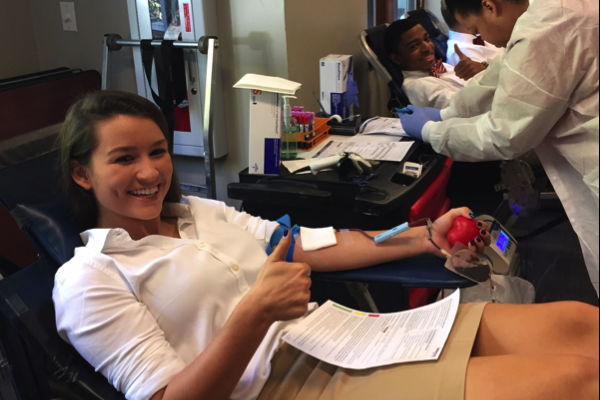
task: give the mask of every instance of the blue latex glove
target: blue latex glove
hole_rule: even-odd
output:
[[[441,115],[441,110],[435,108],[431,108],[427,107],[426,108],[422,108],[423,111],[432,121],[437,122],[441,122],[443,121]]]
[[[432,121],[429,115],[421,108],[413,106],[406,107],[413,113],[411,114],[401,114],[400,117],[403,127],[407,134],[411,137],[418,140],[423,140],[423,135],[422,133],[424,125],[428,122]]]

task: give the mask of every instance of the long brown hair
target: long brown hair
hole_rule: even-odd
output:
[[[98,213],[97,203],[93,192],[85,190],[74,181],[71,174],[71,161],[74,160],[84,167],[89,167],[92,153],[97,144],[96,127],[101,123],[120,115],[147,118],[155,122],[168,140],[170,136],[166,119],[159,109],[147,99],[130,93],[111,91],[98,91],[85,96],[72,105],[68,112],[58,138],[59,164],[64,192],[79,223],[87,229],[94,227],[97,223]],[[179,203],[182,197],[182,193],[177,175],[174,170],[169,190],[164,201],[174,203]]]

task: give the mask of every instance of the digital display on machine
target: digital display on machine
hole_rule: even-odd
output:
[[[503,253],[505,253],[510,240],[508,236],[505,232],[501,231],[500,232],[496,245],[502,252]]]

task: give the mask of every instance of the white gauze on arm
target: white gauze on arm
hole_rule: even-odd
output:
[[[316,229],[304,228],[302,226],[301,231],[302,248],[306,252],[314,251],[334,246],[338,245],[336,236],[335,231],[332,227]]]

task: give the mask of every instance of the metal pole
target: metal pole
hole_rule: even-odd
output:
[[[174,47],[192,49],[198,49],[199,45],[197,42],[192,42],[174,41],[173,44]],[[127,47],[137,47],[141,46],[141,41],[137,40],[118,40],[114,43],[117,45]],[[155,40],[151,42],[152,46],[156,47],[160,47],[163,41],[159,40]]]
[[[368,285],[363,283],[350,282],[346,282],[347,288],[352,296],[357,302],[361,310],[366,312],[379,313],[378,308],[372,296],[369,291]]]
[[[102,74],[102,90],[108,90],[110,87],[110,74],[109,72],[112,65],[112,57],[113,51],[118,51],[123,47],[141,47],[141,40],[123,40],[120,35],[110,34],[104,36],[104,40]],[[174,41],[173,46],[179,48],[199,50],[199,42],[184,42]],[[160,47],[164,41],[155,40],[150,43],[155,47]]]
[[[217,63],[216,51],[219,45],[217,38],[206,38],[204,47],[207,47],[207,63],[205,93],[203,137],[204,145],[204,152],[207,198],[210,199],[216,199],[216,190],[214,148],[214,114],[215,93],[217,70],[216,61]],[[199,52],[203,51],[199,46]]]
[[[217,71],[217,60],[216,51],[219,47],[218,37],[202,37],[199,42],[182,42],[176,41],[173,43],[174,47],[198,50],[197,57],[200,53],[207,55],[206,85],[203,125],[203,134],[206,183],[206,197],[210,199],[216,199],[216,186],[214,148],[214,113],[215,94]],[[112,51],[117,51],[124,47],[137,47],[141,46],[141,41],[137,40],[123,40],[119,35],[106,35],[104,39],[104,52],[102,78],[102,90],[107,90],[109,86],[109,70],[111,62]],[[163,41],[155,40],[150,43],[155,47],[160,47]],[[198,60],[198,76],[202,76],[203,71]],[[199,113],[203,113],[201,101]]]
[[[376,26],[376,4],[375,0],[368,0],[368,28],[372,28]]]
[[[103,91],[108,90],[109,86],[109,69],[111,65],[112,56],[112,52],[109,48],[108,35],[105,35],[103,42],[104,42],[103,54],[102,77],[102,84],[101,88]]]

